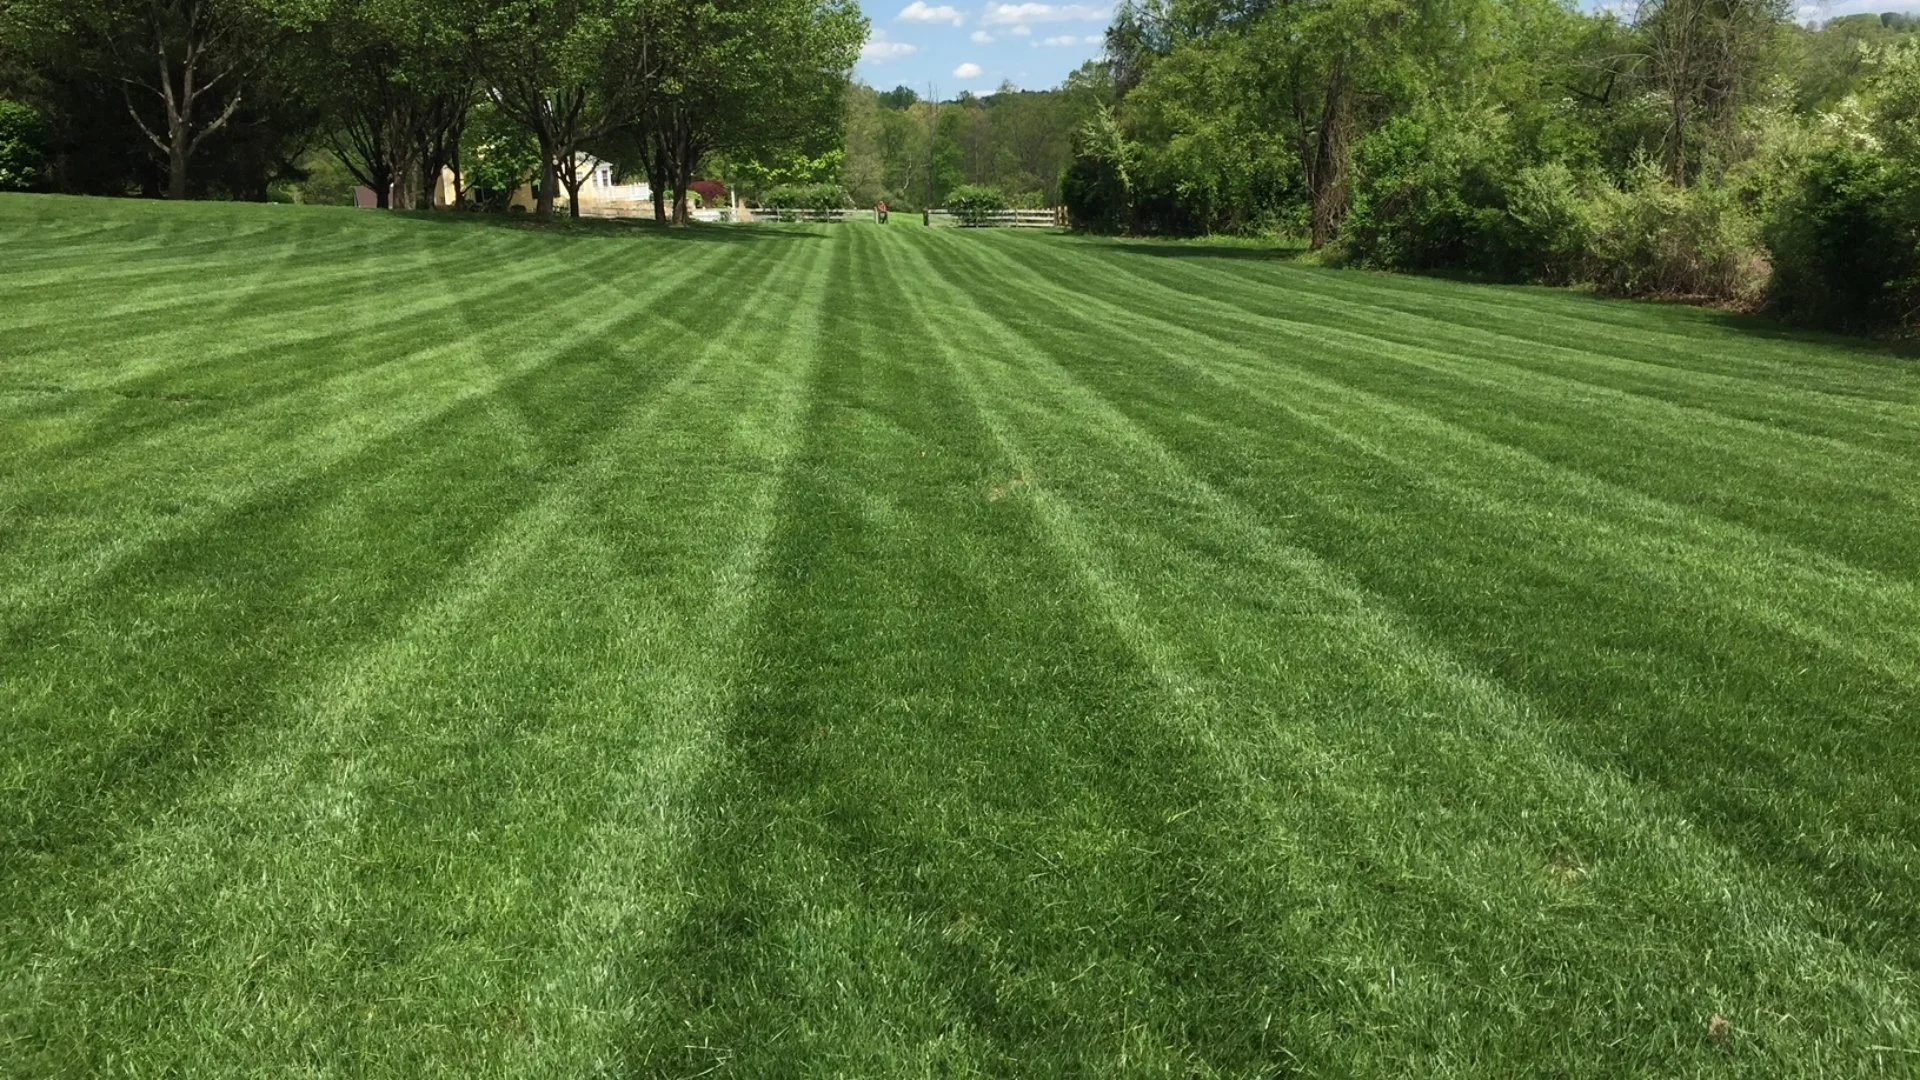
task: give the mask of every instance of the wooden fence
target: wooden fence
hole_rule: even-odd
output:
[[[924,224],[937,227],[1067,228],[1069,223],[1065,206],[1056,208],[993,211],[965,217],[946,210],[935,210],[925,214],[895,210],[889,213],[895,224],[914,224],[917,218]],[[730,212],[721,220],[735,220],[743,222],[823,222],[876,221],[876,211],[872,209],[848,209],[744,208],[735,215]]]
[[[1065,206],[1042,209],[1016,209],[984,212],[972,215],[962,215],[944,210],[936,210],[927,215],[927,223],[934,226],[949,227],[1065,228],[1069,225]]]

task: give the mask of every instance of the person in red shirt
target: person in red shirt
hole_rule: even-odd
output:
[[[876,216],[878,224],[886,224],[888,219],[888,208],[886,202],[884,200],[877,202],[876,211]]]

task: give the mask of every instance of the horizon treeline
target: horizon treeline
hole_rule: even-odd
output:
[[[1627,13],[1587,12],[1549,0],[1137,0],[1122,6],[1106,37],[1112,101],[1078,128],[1062,193],[1081,227],[1143,234],[1278,233],[1302,238],[1325,262],[1396,270],[1464,272],[1496,280],[1591,284],[1611,294],[1692,297],[1770,309],[1812,324],[1855,330],[1914,324],[1920,310],[1920,19],[1897,14],[1842,17],[1815,28],[1795,25],[1783,0],[1647,0]]]
[[[374,190],[381,206],[428,207],[442,170],[452,170],[458,205],[501,205],[522,183],[534,185],[538,216],[551,217],[560,190],[578,193],[588,155],[650,180],[657,217],[685,223],[691,184],[727,160],[772,165],[823,158],[839,142],[842,96],[868,26],[855,0],[407,0],[14,0],[0,8],[0,188],[95,194],[267,199],[310,185],[352,188],[338,173]]]

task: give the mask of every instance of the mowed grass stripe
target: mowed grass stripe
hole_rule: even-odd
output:
[[[307,479],[350,460],[363,447],[402,435],[501,388],[539,377],[545,365],[565,356],[626,312],[617,286],[590,279],[569,285],[558,275],[551,286],[527,294],[545,304],[557,330],[506,311],[487,317],[485,332],[437,334],[433,324],[377,326],[366,337],[342,330],[317,352],[288,349],[276,360],[291,386],[253,365],[221,376],[230,390],[230,400],[178,403],[156,394],[107,413],[56,416],[49,425],[57,434],[39,454],[11,463],[15,474],[0,481],[0,495],[36,516],[44,527],[20,539],[37,544],[31,560],[44,568],[0,594],[0,620],[17,623],[20,613],[59,600],[66,591],[163,539],[189,532],[272,493],[298,488]],[[640,275],[626,284],[655,289],[658,302],[672,303],[695,292],[705,263],[695,260]],[[133,505],[147,520],[102,537],[88,512],[102,493],[131,492],[141,496]],[[26,555],[0,541],[0,551],[24,559]],[[606,268],[589,264],[582,272],[591,275]]]
[[[766,565],[780,497],[801,441],[819,366],[830,359],[819,305],[812,302],[845,254],[822,241],[787,254],[789,262],[808,261],[791,292],[755,291],[756,304],[741,306],[769,325],[769,346],[749,351],[721,338],[731,363],[753,360],[767,371],[746,393],[712,396],[705,425],[677,424],[671,451],[629,467],[652,474],[657,500],[616,501],[606,512],[605,533],[626,567],[658,565],[663,555],[659,538],[646,535],[662,503],[699,519],[712,534],[676,550],[674,582],[692,586],[651,641],[630,635],[615,652],[623,660],[677,650],[689,658],[679,667],[664,667],[648,734],[658,751],[612,757],[619,771],[602,786],[606,797],[572,863],[560,946],[543,958],[537,1016],[514,1048],[506,1075],[584,1075],[626,1061],[632,1032],[658,1017],[659,953],[664,952],[692,900],[684,884],[700,821],[712,811],[694,795],[717,766],[715,754],[748,659],[747,620],[766,599]],[[690,574],[687,562],[711,551],[724,557]],[[712,437],[732,423],[731,443]]]
[[[1472,501],[1484,499],[1480,489],[1511,476],[1526,478],[1517,495],[1502,495],[1507,502],[1528,507],[1560,503],[1562,513],[1590,514],[1592,506],[1610,504],[1636,524],[1660,524],[1661,532],[1680,530],[1709,552],[1680,571],[1690,584],[1699,573],[1728,568],[1734,585],[1753,592],[1751,579],[1760,579],[1772,600],[1785,583],[1802,599],[1784,625],[1906,675],[1914,674],[1912,632],[1916,595],[1912,585],[1858,569],[1823,552],[1804,550],[1746,527],[1539,456],[1384,393],[1374,393],[1319,374],[1320,364],[1304,354],[1305,335],[1290,335],[1304,347],[1288,351],[1280,365],[1263,349],[1272,335],[1237,337],[1185,327],[1187,336],[1159,353],[1237,393],[1249,393],[1307,423],[1321,425],[1370,454],[1391,456],[1395,453],[1330,420],[1359,406],[1380,417],[1375,424],[1392,432],[1385,446],[1415,434],[1431,441],[1414,468]],[[1854,610],[1843,625],[1826,617],[1834,588],[1858,593],[1866,608],[1883,612],[1883,617],[1861,626]],[[1081,304],[1101,306],[1109,318],[1138,329],[1140,340],[1151,340],[1162,331],[1134,305],[1082,299]],[[1781,613],[1756,609],[1757,617],[1779,624]],[[1578,519],[1554,527],[1578,537]],[[1499,467],[1489,467],[1488,456],[1500,459]]]
[[[899,226],[529,230],[471,219],[105,203],[129,222],[34,266],[83,281],[195,254],[224,285],[185,328],[144,309],[182,284],[165,273],[116,281],[127,316],[36,338],[5,387],[0,488],[0,555],[51,585],[8,608],[0,704],[39,745],[7,745],[12,844],[0,856],[0,1072],[25,1075],[1110,1075],[1898,1075],[1916,1044],[1912,749],[1899,724],[1918,702],[1911,579],[1872,560],[1899,553],[1906,503],[1866,498],[1906,453],[1902,374],[1883,359],[1675,309],[1163,253],[1166,247]],[[0,221],[35,251],[86,205],[0,198]],[[1831,509],[1778,527],[1740,515],[1799,502]],[[1770,493],[1765,469],[1804,470],[1821,486]],[[1610,422],[1655,453],[1581,443]],[[54,290],[0,320],[52,325]],[[371,287],[396,263],[418,267],[384,307]]]
[[[518,304],[495,304],[504,297],[526,302],[557,302],[581,291],[580,270],[609,270],[635,252],[611,247],[596,251],[593,258],[519,264],[537,272],[531,275],[506,260],[513,248],[494,245],[443,264],[443,271],[425,280],[435,246],[420,241],[418,278],[401,266],[393,274],[380,271],[386,259],[340,257],[318,261],[316,268],[275,284],[268,303],[226,318],[211,318],[201,309],[206,281],[185,290],[179,303],[111,319],[112,334],[97,332],[76,339],[64,326],[53,329],[55,340],[40,344],[21,334],[19,348],[46,369],[64,372],[62,389],[141,395],[160,383],[213,400],[232,382],[234,360],[286,359],[335,342],[372,339],[374,329],[421,333],[423,319],[442,312],[455,297],[470,307],[495,306],[502,314],[516,311]],[[403,241],[409,234],[395,231],[412,222],[374,221],[359,227]],[[323,374],[328,369],[317,365],[315,371],[289,371],[284,374]],[[22,364],[21,377],[32,376],[36,369]],[[72,370],[75,359],[86,361],[82,370]],[[317,326],[314,313],[326,313]]]
[[[926,351],[926,324],[900,318],[912,291],[873,254],[873,237],[851,232],[845,242],[865,251],[857,304],[836,326],[861,348],[825,373],[812,444],[799,460],[775,567],[774,605],[763,615],[758,681],[741,705],[729,763],[712,798],[715,820],[681,951],[662,965],[680,1021],[642,1032],[645,1072],[678,1075],[721,1066],[755,1076],[797,1059],[864,1076],[929,1072],[1163,1070],[1206,1060],[1268,1061],[1277,1032],[1251,999],[1187,977],[1199,967],[1277,979],[1269,1000],[1287,995],[1292,981],[1190,893],[1194,876],[1215,873],[1209,834],[1165,810],[1208,798],[1187,752],[1153,725],[1133,722],[1154,692],[1064,579],[1023,508],[993,494],[1006,480],[966,402]]]
[[[606,1055],[608,1047],[578,1037],[583,1015],[553,1007],[547,992],[515,1000],[500,994],[504,983],[540,986],[539,962],[562,928],[585,931],[557,907],[601,799],[671,796],[663,787],[626,789],[632,771],[649,771],[644,755],[683,755],[671,702],[657,702],[670,667],[639,683],[622,670],[632,657],[686,647],[645,595],[595,596],[629,541],[596,520],[600,505],[632,498],[636,455],[649,454],[683,423],[708,460],[684,455],[657,498],[730,462],[713,439],[758,394],[749,357],[733,346],[754,308],[715,308],[688,349],[696,358],[589,447],[377,649],[325,674],[292,711],[300,720],[132,845],[121,894],[100,902],[79,941],[62,942],[92,969],[89,985],[150,962],[136,985],[165,984],[167,1009],[92,1016],[53,997],[50,1012],[78,1045],[102,1029],[153,1049],[156,1067],[174,1053],[199,1053],[198,1072],[237,1054],[295,1069],[313,1065],[315,1027],[330,1031],[336,1053],[415,1074],[454,1047],[467,1050],[472,1064],[513,1076],[512,1058],[530,1042],[574,1055]],[[697,559],[718,547],[704,542],[737,522],[711,506],[701,535],[648,537]],[[419,875],[463,898],[436,920],[404,906]],[[801,300],[805,269],[796,258],[756,287],[774,299]],[[625,902],[643,912],[671,895],[664,882],[631,877]],[[436,1007],[447,993],[422,994],[423,985],[498,1004],[479,1013]],[[705,597],[678,597],[675,621],[690,623]],[[151,888],[182,864],[198,869],[156,896]],[[256,996],[278,1004],[279,1019],[263,1023]],[[245,1032],[232,1043],[207,1044],[206,1032]],[[593,970],[579,956],[553,978]],[[360,852],[378,853],[381,870],[371,874]]]
[[[23,289],[21,311],[40,315],[9,330],[25,356],[42,357],[59,368],[71,345],[84,345],[90,367],[110,358],[124,362],[147,359],[142,353],[125,354],[158,333],[187,337],[219,356],[228,345],[261,346],[286,327],[286,318],[356,300],[363,303],[362,316],[397,313],[437,262],[476,276],[476,285],[503,285],[517,277],[500,259],[514,247],[497,239],[472,243],[429,227],[425,238],[405,227],[425,224],[381,218],[358,221],[328,232],[358,238],[353,244],[321,244],[311,251],[299,232],[285,238],[300,254],[300,261],[265,279],[245,248],[213,248],[182,257],[170,253],[157,264],[130,257],[131,281],[101,267],[90,268],[80,283],[65,270],[37,289]],[[237,274],[256,278],[256,292],[208,290]],[[235,318],[262,340],[249,342],[218,332]],[[93,331],[76,341],[70,332],[77,324],[93,326]],[[197,352],[180,359],[208,359]]]
[[[1300,400],[1311,384],[1260,397],[1258,386],[1228,380],[1199,412],[1187,384],[1167,377],[1154,386],[1130,375],[1163,367],[1133,358],[1096,364],[1084,338],[1061,352],[1118,407],[1148,423],[1226,489],[1247,493],[1269,521],[1357,573],[1357,580],[1402,612],[1425,622],[1463,657],[1561,713],[1567,742],[1594,763],[1652,781],[1680,798],[1711,830],[1825,899],[1825,927],[1859,946],[1893,947],[1909,965],[1916,870],[1908,796],[1916,763],[1895,734],[1916,696],[1911,653],[1896,646],[1914,627],[1912,590],[1776,562],[1731,536],[1633,509],[1593,517],[1596,493],[1548,472],[1531,487],[1509,462],[1448,441],[1424,453],[1391,449],[1420,433],[1417,416],[1368,418],[1365,399]],[[1087,322],[1088,333],[1122,324],[1135,340],[1152,340],[1153,330],[1124,303]],[[1353,477],[1330,492],[1287,482],[1268,462],[1293,460],[1309,478]],[[1207,349],[1186,341],[1156,354],[1176,367],[1215,368]],[[1675,723],[1698,728],[1698,736],[1670,746]],[[956,275],[955,288],[977,288],[990,274]],[[1834,597],[1850,596],[1842,608],[1858,625],[1834,618]],[[1520,493],[1486,498],[1516,480]],[[1249,488],[1252,476],[1280,482]]]
[[[257,724],[259,712],[299,691],[298,667],[323,663],[424,596],[508,515],[566,469],[626,396],[666,381],[678,363],[661,361],[688,340],[674,321],[653,319],[637,303],[608,313],[594,336],[553,343],[575,351],[526,353],[520,377],[491,385],[466,376],[471,392],[427,421],[353,445],[326,469],[154,542],[48,614],[10,630],[6,637],[25,662],[8,669],[3,690],[19,726],[6,748],[7,852],[23,862],[13,884],[64,877],[68,864],[130,822],[143,820],[191,772],[218,766],[229,738]],[[505,398],[534,422],[538,439],[502,442],[492,398]],[[755,281],[755,263],[744,261],[722,280]],[[646,331],[627,343],[610,336],[623,324]],[[177,626],[185,626],[159,636],[141,629]],[[28,917],[33,905],[11,908]]]
[[[1886,378],[1906,364],[1880,345],[1853,338],[1793,331],[1768,322],[1690,306],[1619,302],[1556,289],[1520,286],[1473,286],[1444,280],[1383,273],[1334,271],[1290,265],[1282,259],[1233,257],[1234,275],[1258,287],[1274,289],[1274,302],[1287,304],[1289,292],[1305,297],[1331,296],[1377,308],[1376,324],[1401,315],[1432,316],[1457,330],[1493,331],[1517,339],[1581,349],[1597,341],[1613,341],[1615,355],[1683,372],[1716,373],[1835,394],[1851,394],[1870,404],[1877,401],[1915,403],[1920,390],[1906,380]],[[1088,252],[1110,263],[1132,264],[1140,273],[1152,273],[1169,262],[1219,262],[1223,254],[1197,249],[1090,240]],[[1739,351],[1701,350],[1700,345],[1722,345],[1730,335],[1744,343]]]
[[[1181,290],[1188,298],[1169,320],[1249,351],[1263,364],[1275,334],[1297,343],[1288,353],[1289,363],[1338,382],[1401,400],[1488,436],[1666,501],[1677,502],[1883,572],[1911,576],[1920,554],[1920,536],[1899,524],[1920,510],[1905,479],[1915,466],[1908,457],[1872,446],[1834,445],[1828,438],[1772,428],[1754,430],[1752,421],[1706,419],[1653,399],[1643,403],[1606,388],[1589,388],[1566,376],[1517,372],[1477,357],[1471,346],[1428,334],[1419,345],[1395,344],[1367,333],[1326,329],[1308,313],[1252,316],[1208,296],[1220,290],[1190,279]],[[1104,302],[1084,273],[1064,286],[1086,303]],[[1598,410],[1615,419],[1604,432],[1581,421]],[[1903,437],[1920,434],[1920,412],[1900,424]],[[1701,475],[1715,475],[1719,482],[1704,487],[1696,482]],[[1123,280],[1101,286],[1125,293]],[[1835,529],[1835,517],[1845,514],[1847,528]]]
[[[1531,321],[1502,330],[1459,322],[1463,307],[1480,317],[1501,309],[1479,303],[1410,311],[1364,293],[1357,295],[1309,270],[1297,269],[1275,280],[1287,287],[1237,272],[1238,263],[1219,264],[1198,258],[1182,261],[1174,278],[1186,290],[1204,282],[1204,292],[1248,314],[1334,322],[1394,344],[1431,345],[1435,338],[1462,343],[1452,353],[1702,410],[1720,417],[1758,422],[1781,429],[1835,438],[1868,449],[1914,450],[1914,422],[1920,415],[1914,393],[1897,394],[1905,380],[1880,378],[1871,385],[1882,397],[1863,397],[1856,386],[1838,386],[1830,379],[1816,385],[1784,385],[1778,368],[1754,361],[1732,364],[1719,371],[1649,361],[1643,348],[1611,352],[1595,348],[1599,335],[1562,341],[1545,340]],[[1162,267],[1125,264],[1157,282],[1170,282]],[[1798,370],[1795,381],[1805,383],[1806,370]]]
[[[1372,455],[1393,457],[1392,442],[1418,435],[1430,443],[1418,451],[1417,471],[1432,474],[1431,482],[1471,501],[1494,493],[1481,491],[1510,476],[1525,478],[1517,494],[1501,493],[1506,503],[1529,506],[1554,505],[1562,513],[1585,515],[1604,505],[1638,525],[1654,524],[1689,535],[1690,545],[1708,548],[1708,554],[1683,569],[1688,583],[1697,583],[1699,573],[1729,568],[1735,586],[1762,579],[1768,596],[1777,600],[1782,583],[1795,587],[1803,602],[1788,626],[1908,676],[1916,673],[1913,617],[1920,595],[1911,584],[1850,565],[1823,551],[1803,549],[1766,533],[1548,458],[1488,435],[1449,416],[1430,414],[1422,404],[1406,404],[1389,391],[1375,392],[1320,374],[1323,365],[1308,353],[1305,333],[1288,333],[1302,348],[1286,351],[1284,363],[1275,363],[1270,334],[1230,335],[1183,326],[1157,354],[1171,363],[1195,371],[1237,394],[1253,394],[1266,407],[1284,410],[1306,423],[1322,426]],[[1164,336],[1166,329],[1128,304],[1087,298],[1073,291],[1082,306],[1100,306],[1105,318],[1137,329],[1141,342]],[[1863,626],[1854,610],[1843,625],[1826,617],[1834,589],[1857,593],[1861,606],[1884,614]],[[1392,432],[1387,442],[1373,441],[1331,419],[1358,407],[1379,417],[1374,425]],[[1762,610],[1756,616],[1778,623],[1780,613]],[[1057,288],[1046,274],[1036,289]],[[1594,521],[1593,528],[1612,529],[1603,519]]]
[[[1321,879],[1309,903],[1340,907],[1339,893],[1377,888],[1393,899],[1353,906],[1399,917],[1335,935],[1355,969],[1344,974],[1372,988],[1373,1042],[1318,1047],[1314,1072],[1381,1053],[1369,1073],[1432,1054],[1430,1066],[1474,1073],[1513,1058],[1601,1076],[1662,1061],[1706,996],[1748,1002],[1779,992],[1744,978],[1752,966],[1787,961],[1821,974],[1791,992],[1814,995],[1796,1002],[1777,997],[1746,1015],[1755,1022],[1754,1061],[1794,1062],[1820,1047],[1765,1021],[1772,1009],[1848,1010],[1863,1020],[1899,1014],[1909,977],[1873,959],[1836,950],[1803,917],[1804,902],[1693,835],[1690,826],[1615,774],[1590,770],[1560,749],[1529,703],[1469,674],[1401,628],[1311,555],[1287,548],[1107,402],[1049,361],[1017,299],[1032,284],[1009,274],[979,275],[942,252],[923,269],[950,275],[947,284],[991,282],[971,317],[956,315],[946,336],[988,334],[992,347],[974,351],[985,386],[998,381],[1009,440],[1030,439],[1030,489],[1139,647],[1180,691],[1177,727],[1211,736],[1227,789],[1268,796],[1261,836],[1342,838],[1319,868],[1293,851],[1288,876]],[[1517,1017],[1512,1043],[1444,1039],[1439,1018],[1457,1010]],[[1582,995],[1580,963],[1613,954],[1638,968],[1647,981]],[[1302,623],[1278,664],[1257,628],[1289,615]],[[1628,1024],[1647,1037],[1615,1041],[1616,1060],[1591,1048]],[[1070,496],[1086,499],[1099,530],[1077,526]],[[1393,813],[1380,813],[1425,779],[1436,786]],[[1726,882],[1737,877],[1751,906],[1725,907]],[[1509,931],[1514,911],[1541,911],[1524,936]],[[1495,809],[1518,802],[1535,810],[1518,822]],[[1524,1041],[1544,1030],[1565,1033],[1565,1043]],[[1087,453],[1096,440],[1113,445],[1103,461]],[[1334,685],[1312,685],[1317,672],[1337,673]],[[1710,956],[1695,947],[1702,937],[1717,943]],[[1155,626],[1179,628],[1171,639],[1158,637]]]

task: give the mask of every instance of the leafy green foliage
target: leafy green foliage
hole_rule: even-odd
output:
[[[1756,225],[1727,188],[1709,185],[1679,186],[1649,162],[1631,176],[1623,187],[1603,187],[1593,207],[1592,279],[1604,291],[1623,296],[1646,295],[1724,299],[1746,304],[1757,302],[1765,286],[1766,269]]]
[[[509,121],[494,108],[484,107],[475,111],[462,145],[462,159],[465,182],[477,205],[489,210],[503,210],[518,189],[536,179],[541,163],[541,152],[533,137],[520,126]]]
[[[846,155],[840,180],[863,206],[883,199],[900,210],[944,205],[952,190],[963,185],[989,186],[1044,207],[1061,201],[1060,185],[1071,160],[1074,129],[1098,106],[1106,93],[1100,64],[1089,64],[1058,90],[1028,91],[1006,86],[984,97],[965,93],[952,102],[926,102],[897,90],[882,94],[858,83],[847,90],[845,110]]]
[[[46,182],[46,145],[48,133],[45,120],[38,111],[23,103],[0,97],[0,191],[31,191],[40,189]]]
[[[944,208],[957,216],[963,225],[976,225],[984,223],[990,214],[1007,209],[1009,204],[1006,196],[996,188],[980,185],[963,185],[949,193]]]
[[[761,205],[783,209],[822,211],[849,208],[855,205],[845,189],[834,183],[790,183],[773,186],[760,193],[756,201]]]
[[[1920,324],[1920,175],[1900,168],[1881,155],[1850,148],[1835,148],[1819,156],[1803,174],[1799,192],[1782,202],[1766,228],[1766,241],[1774,263],[1770,290],[1773,303],[1783,314],[1816,325],[1850,331]]]
[[[1511,143],[1504,114],[1484,112],[1464,115],[1435,112],[1413,112],[1391,119],[1364,140],[1357,154],[1354,206],[1345,222],[1340,244],[1354,261],[1383,268],[1417,270],[1459,268],[1502,274],[1509,268],[1505,245],[1508,220],[1504,182],[1511,173]]]

